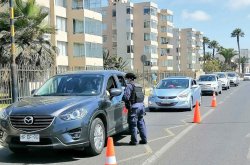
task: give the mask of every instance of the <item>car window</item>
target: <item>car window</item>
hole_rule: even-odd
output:
[[[106,88],[107,91],[109,91],[113,88],[117,88],[117,85],[113,76],[111,76],[108,80]]]
[[[237,76],[233,73],[228,73],[228,77],[234,77]]]
[[[226,78],[225,74],[220,73],[219,75],[218,73],[218,77],[221,78]]]
[[[204,76],[200,76],[199,81],[216,81],[216,79],[214,75],[202,75]]]
[[[100,94],[102,88],[103,80],[103,76],[101,75],[77,74],[73,74],[71,75],[60,75],[53,77],[46,82],[35,94],[35,96],[85,96],[89,96],[96,95]]]
[[[117,76],[119,81],[119,82],[122,87],[126,87],[126,82],[123,76],[119,75]]]
[[[192,86],[195,85],[197,85],[196,80],[192,80]]]
[[[159,89],[184,89],[189,87],[189,79],[164,79],[166,80],[161,80],[159,84],[158,84],[156,88]]]

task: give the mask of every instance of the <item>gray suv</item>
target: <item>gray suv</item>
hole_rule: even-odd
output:
[[[122,72],[108,70],[110,71],[83,71],[57,75],[51,78],[30,97],[25,98],[11,105],[0,112],[0,143],[15,153],[24,152],[30,149],[40,148],[63,149],[85,149],[93,155],[96,155],[101,153],[105,144],[106,137],[128,130],[127,115],[127,111],[122,100],[123,92],[123,86],[125,86],[124,73]]]

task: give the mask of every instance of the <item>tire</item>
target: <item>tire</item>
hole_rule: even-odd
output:
[[[219,94],[222,94],[222,91],[219,91]]]
[[[13,147],[9,147],[9,150],[15,154],[25,154],[29,151],[28,150],[27,148],[19,148]]]
[[[155,112],[157,110],[154,108],[148,108],[150,112]]]
[[[218,96],[218,92],[215,92],[215,95]]]
[[[92,122],[90,127],[89,138],[90,136],[89,142],[90,140],[90,145],[86,150],[89,154],[94,156],[100,154],[102,151],[104,147],[106,138],[105,128],[103,123],[101,119],[99,118],[95,118]]]

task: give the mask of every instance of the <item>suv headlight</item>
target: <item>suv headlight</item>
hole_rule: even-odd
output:
[[[74,110],[73,110],[60,115],[60,118],[63,120],[67,121],[80,119],[84,118],[87,114],[87,110],[84,108],[79,108]]]
[[[8,116],[6,110],[7,109],[4,109],[0,110],[0,119],[5,120],[9,117]]]

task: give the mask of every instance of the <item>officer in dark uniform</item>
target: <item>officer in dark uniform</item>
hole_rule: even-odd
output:
[[[138,142],[141,144],[147,144],[147,138],[145,122],[143,117],[145,114],[145,109],[144,104],[143,102],[137,103],[138,102],[131,103],[130,99],[134,86],[134,81],[136,78],[136,76],[132,73],[128,73],[125,76],[126,81],[127,79],[127,85],[125,89],[124,95],[126,104],[128,106],[126,106],[129,110],[128,116],[128,120],[129,128],[131,136],[131,141],[128,143],[131,145],[136,145],[138,144],[137,135],[138,129],[140,134],[141,140]]]

